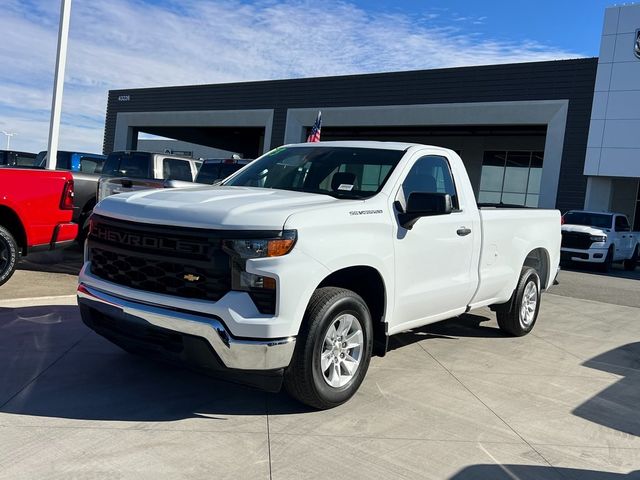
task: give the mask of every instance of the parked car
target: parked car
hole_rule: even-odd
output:
[[[4,168],[0,170],[0,247],[0,286],[8,281],[14,273],[19,258],[33,252],[49,250],[63,246],[73,241],[77,233],[77,224],[71,223],[74,191],[74,182],[70,173],[66,172]]]
[[[83,152],[57,151],[56,170],[63,170],[70,171],[74,179],[74,187],[75,191],[73,213],[73,221],[79,225],[77,242],[82,244],[88,231],[88,220],[97,201],[98,182],[106,159],[105,155]],[[40,151],[36,159],[37,168],[45,168],[47,156],[47,151]]]
[[[98,202],[111,194],[155,188],[162,188],[166,186],[183,186],[188,182],[191,187],[202,161],[173,155],[136,151],[117,151],[108,155],[103,170],[103,176],[100,180],[98,190]]]
[[[228,177],[246,165],[253,161],[253,159],[226,158],[224,159],[205,159],[202,163],[194,182],[211,185]]]
[[[606,272],[610,269],[613,263],[622,263],[625,270],[634,271],[638,263],[640,244],[640,232],[631,232],[630,222],[624,214],[612,212],[599,212],[572,210],[563,215],[561,257],[564,262],[573,262],[593,265]]]
[[[35,164],[36,154],[32,153],[8,150],[0,150],[0,166],[32,166]]]
[[[269,152],[215,188],[151,190],[108,197],[95,207],[86,249],[86,262],[79,276],[78,297],[83,321],[92,329],[127,350],[158,355],[213,371],[242,374],[244,381],[256,384],[259,373],[263,389],[278,390],[283,382],[290,395],[315,408],[330,408],[345,402],[359,389],[373,351],[384,356],[390,335],[462,314],[472,309],[488,305],[496,311],[499,327],[508,335],[525,336],[536,324],[542,292],[554,283],[560,259],[560,212],[551,209],[479,208],[461,158],[452,150],[415,144],[358,141],[288,145]]]

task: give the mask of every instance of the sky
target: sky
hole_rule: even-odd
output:
[[[101,152],[108,90],[115,89],[308,77],[547,60],[597,56],[605,7],[612,3],[599,0],[478,1],[466,0],[373,0],[325,1],[226,0],[73,0],[60,134],[60,149]],[[49,124],[59,16],[58,0],[0,0],[0,130],[17,133],[11,140],[11,149],[37,152],[46,148]],[[0,133],[0,148],[6,148],[6,137]]]

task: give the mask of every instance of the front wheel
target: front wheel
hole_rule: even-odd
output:
[[[369,310],[363,299],[354,292],[346,289],[333,287],[323,287],[315,291],[307,308],[291,364],[285,372],[284,383],[288,393],[304,404],[320,409],[328,409],[339,405],[350,399],[357,391],[365,376],[369,365],[373,345],[371,318]]]
[[[515,336],[524,336],[532,330],[536,322],[540,306],[541,294],[541,283],[539,275],[535,269],[528,267],[524,267],[521,271],[520,277],[516,288],[513,293],[510,301],[496,309],[496,313],[498,324],[501,330],[510,335]]]
[[[0,226],[0,285],[4,284],[10,279],[14,272],[19,258],[19,251],[18,246],[12,234],[4,227]]]
[[[608,273],[611,269],[613,265],[613,261],[614,253],[613,246],[611,246],[608,250],[605,258],[603,262],[599,267],[600,271],[604,273]]]

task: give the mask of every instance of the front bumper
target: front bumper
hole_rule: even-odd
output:
[[[576,262],[599,263],[604,263],[607,253],[607,248],[591,248],[586,250],[562,248],[561,251],[561,260],[566,262],[571,261]]]
[[[110,340],[126,348],[149,350],[180,361],[213,370],[227,370],[273,372],[281,370],[289,365],[295,346],[295,337],[267,339],[234,338],[220,319],[216,317],[127,300],[80,283],[77,292],[82,318],[85,324]],[[210,355],[203,353],[202,348],[194,346],[204,344]]]

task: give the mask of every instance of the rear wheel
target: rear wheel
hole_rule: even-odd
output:
[[[636,245],[634,252],[631,258],[627,260],[624,261],[624,269],[627,271],[634,271],[636,268],[638,261],[640,245]]]
[[[370,312],[364,300],[358,295],[350,290],[333,287],[323,287],[314,292],[305,315],[291,364],[285,372],[285,387],[292,396],[301,402],[318,409],[325,409],[337,406],[347,401],[356,393],[366,374],[371,356],[373,339]]]
[[[521,271],[520,277],[516,288],[513,293],[510,301],[496,308],[496,313],[498,324],[501,330],[510,335],[515,336],[523,336],[529,333],[533,328],[537,319],[540,306],[541,292],[541,283],[539,275],[535,269],[528,267],[524,267]]]
[[[4,284],[10,279],[14,272],[19,258],[19,251],[17,243],[11,233],[4,227],[0,226],[0,285]]]

